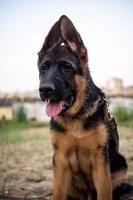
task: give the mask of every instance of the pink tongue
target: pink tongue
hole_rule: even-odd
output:
[[[58,102],[60,103],[55,103],[51,104],[53,103],[48,103],[48,104],[46,108],[46,112],[48,116],[52,117],[56,117],[61,113],[62,109],[62,102]]]

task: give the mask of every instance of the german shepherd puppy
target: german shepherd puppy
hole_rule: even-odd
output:
[[[53,162],[54,177],[53,190],[53,200],[66,200],[70,199],[77,200],[106,200],[119,199],[124,192],[132,189],[123,183],[127,169],[127,164],[125,159],[118,151],[118,147],[119,149],[117,130],[115,122],[110,116],[107,110],[107,105],[104,93],[94,84],[89,72],[87,50],[81,38],[81,37],[68,17],[63,15],[54,25],[49,32],[39,53],[38,65],[40,80],[40,96],[43,101],[47,101],[46,114],[51,117],[51,137],[54,151]]]

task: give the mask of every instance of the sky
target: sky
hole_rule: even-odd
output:
[[[124,86],[133,85],[133,0],[127,0],[70,0],[64,1],[62,0],[0,0],[0,76],[0,91],[5,92],[10,92],[34,90],[37,89],[39,85],[39,81],[37,65],[37,53],[40,49],[47,34],[51,27],[59,18],[63,14],[67,15],[73,22],[81,36],[88,50],[89,62],[89,66],[93,79],[98,86],[104,86],[107,80],[113,77],[123,78]]]

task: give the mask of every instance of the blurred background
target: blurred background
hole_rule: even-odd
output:
[[[133,61],[132,57],[133,47],[133,0],[113,0],[109,1],[103,0],[64,1],[58,0],[53,1],[39,0],[0,0],[0,22],[1,26],[0,35],[0,178],[0,195],[27,196],[39,196],[48,191],[51,186],[52,175],[51,170],[51,162],[52,150],[49,138],[48,123],[49,119],[46,115],[45,110],[45,104],[41,102],[38,93],[39,79],[37,65],[37,55],[50,28],[59,18],[63,14],[67,15],[73,22],[81,36],[88,50],[89,60],[89,67],[94,81],[99,87],[103,89],[110,103],[109,109],[115,116],[117,120],[121,138],[120,143],[121,150],[126,157],[129,163],[129,170],[127,178],[131,183],[133,179],[132,165],[133,161],[132,153],[133,147]]]

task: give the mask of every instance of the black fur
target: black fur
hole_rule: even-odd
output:
[[[125,159],[121,154],[117,153],[112,157],[112,155],[113,154],[109,153],[110,157],[110,165],[111,173],[116,172],[123,169],[127,169],[127,164]],[[113,150],[111,148],[110,147],[109,151]]]
[[[50,127],[53,131],[54,130],[59,133],[65,133],[66,131],[66,130],[63,126],[56,122],[56,120],[52,119],[51,119],[50,123]]]
[[[113,200],[129,200],[133,199],[133,185],[131,185],[128,183],[123,183],[122,185],[115,190],[114,189],[113,196]]]

